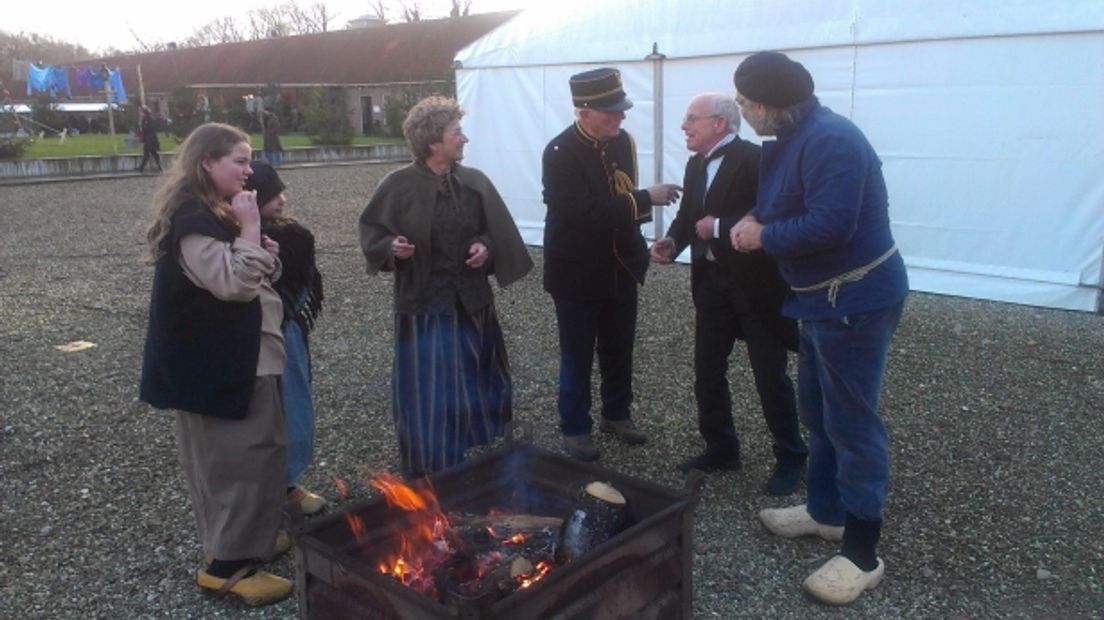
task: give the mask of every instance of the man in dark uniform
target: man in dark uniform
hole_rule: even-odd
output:
[[[733,424],[731,398],[727,377],[728,359],[738,338],[745,341],[763,413],[773,439],[775,466],[765,488],[773,495],[788,495],[799,486],[808,451],[801,434],[793,384],[787,374],[787,350],[797,351],[798,331],[796,320],[782,317],[779,310],[788,290],[773,260],[762,253],[747,254],[734,251],[728,239],[728,231],[756,204],[760,148],[737,137],[741,112],[731,97],[720,93],[704,93],[691,99],[682,126],[690,150],[695,153],[687,163],[684,179],[685,192],[678,213],[665,238],[655,241],[650,250],[653,261],[668,264],[689,245],[692,253],[691,288],[696,311],[694,352],[695,384],[699,428],[706,445],[705,452],[682,463],[681,470],[738,470],[741,466],[740,443]]]
[[[632,399],[632,360],[637,314],[637,289],[643,282],[650,258],[639,226],[652,220],[652,205],[667,205],[677,197],[679,188],[669,183],[638,190],[635,141],[619,127],[632,103],[625,95],[618,70],[604,68],[573,75],[569,80],[577,121],[548,143],[543,155],[543,195],[547,210],[544,233],[544,286],[555,302],[561,350],[558,407],[566,451],[579,460],[595,460],[600,456],[591,438],[591,371],[595,349],[599,359],[602,407],[600,428],[631,444],[645,443],[646,437],[629,418]]]

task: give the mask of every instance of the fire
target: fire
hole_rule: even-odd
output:
[[[406,517],[397,527],[395,548],[389,553],[384,554],[377,567],[381,573],[388,574],[401,582],[430,596],[437,596],[431,571],[453,553],[453,546],[447,538],[451,528],[447,518],[440,510],[435,493],[430,485],[418,490],[408,486],[398,477],[384,473],[371,478],[368,483],[381,492],[389,506],[404,511]]]
[[[436,493],[427,479],[425,485],[414,489],[397,477],[384,472],[365,481],[381,493],[388,506],[395,511],[388,521],[392,527],[392,536],[381,539],[374,534],[369,542],[366,527],[360,516],[348,511],[344,518],[361,547],[372,546],[371,555],[378,571],[431,598],[443,600],[442,594],[457,592],[474,595],[489,584],[511,583],[514,588],[527,588],[541,579],[554,567],[551,556],[546,554],[544,560],[526,566],[526,572],[510,576],[514,560],[525,559],[526,550],[524,545],[530,540],[526,533],[505,531],[501,535],[488,525],[484,529],[490,540],[489,547],[483,547],[487,541],[473,546],[472,529],[464,529],[462,516],[458,516],[461,526],[456,530],[441,509]],[[488,515],[500,515],[500,511],[491,508]],[[497,579],[505,568],[505,583]],[[340,489],[344,490],[344,484],[334,478]]]
[[[345,518],[356,541],[361,544],[365,543],[366,535],[366,529],[362,520],[359,516],[351,513],[346,513]]]
[[[527,588],[541,579],[552,570],[553,565],[546,561],[540,561],[536,566],[532,572],[517,576],[518,588]]]

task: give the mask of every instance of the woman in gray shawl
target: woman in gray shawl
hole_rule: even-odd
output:
[[[524,276],[533,264],[514,223],[495,187],[481,171],[459,165],[467,139],[459,123],[464,112],[454,100],[436,96],[421,100],[410,111],[402,127],[415,161],[383,178],[359,219],[360,238],[369,273],[394,272],[395,347],[392,374],[392,410],[399,442],[401,470],[408,478],[426,475],[461,462],[467,448],[492,442],[512,416],[512,387],[505,347],[488,278],[491,274],[503,288]]]

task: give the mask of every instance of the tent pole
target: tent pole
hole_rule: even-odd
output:
[[[663,104],[664,97],[663,82],[663,61],[667,56],[658,52],[658,43],[654,41],[652,51],[645,59],[651,61],[653,66],[653,83],[654,91],[653,121],[654,133],[653,137],[654,151],[654,178],[653,183],[659,183],[663,181]],[[653,208],[653,239],[660,239],[664,234],[664,207],[658,206]]]

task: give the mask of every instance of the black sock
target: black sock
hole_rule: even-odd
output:
[[[861,569],[868,572],[877,568],[878,563],[876,553],[876,547],[879,540],[882,520],[861,520],[848,513],[846,519],[841,555],[849,559]]]
[[[251,564],[251,560],[222,560],[214,559],[210,564],[206,570],[207,573],[215,577],[226,579],[234,575],[240,569]]]

